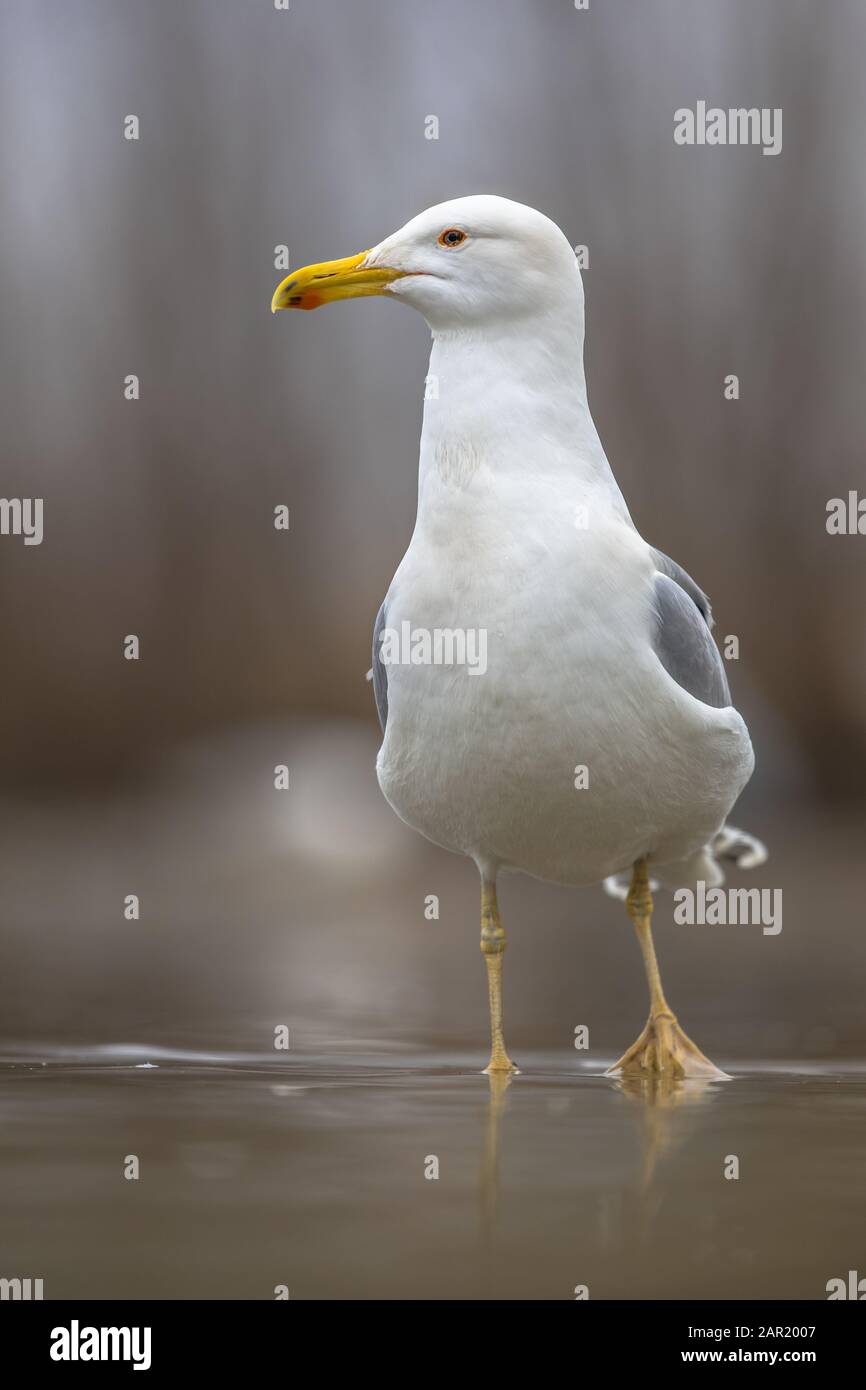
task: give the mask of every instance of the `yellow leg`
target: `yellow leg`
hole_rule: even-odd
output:
[[[481,950],[484,955],[487,968],[491,1026],[491,1058],[485,1073],[512,1073],[518,1070],[510,1060],[505,1049],[502,1025],[502,965],[506,942],[499,914],[495,882],[482,880],[481,918]]]
[[[653,904],[646,860],[642,859],[634,864],[632,880],[626,902],[628,911],[636,930],[644,961],[650,996],[650,1013],[646,1026],[638,1039],[608,1072],[629,1075],[669,1075],[675,1077],[725,1077],[688,1037],[680,1027],[664,996],[651,930]]]

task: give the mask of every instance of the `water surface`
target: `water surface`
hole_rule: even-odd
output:
[[[141,1046],[45,1052],[19,1050],[0,1065],[2,1274],[44,1278],[45,1297],[273,1298],[276,1286],[287,1285],[291,1298],[573,1298],[576,1286],[586,1285],[591,1298],[825,1298],[826,1280],[866,1266],[866,1204],[862,1185],[866,1144],[866,1070],[853,1066],[827,1071],[748,1067],[728,1083],[629,1087],[541,1054],[523,1057],[524,1072],[507,1083],[492,1082],[459,1056],[310,1057],[275,1062],[272,1056],[202,1054]],[[123,1177],[132,1155],[140,1162],[137,1181]]]

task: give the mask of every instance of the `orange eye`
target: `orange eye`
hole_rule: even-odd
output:
[[[466,240],[466,233],[460,229],[451,227],[442,231],[438,239],[439,244],[448,248],[456,247]]]

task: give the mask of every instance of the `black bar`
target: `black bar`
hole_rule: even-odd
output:
[[[529,1352],[536,1311],[527,1326],[511,1320],[499,1322],[495,1306],[463,1304],[474,1318],[460,1337],[466,1351],[459,1354],[452,1335],[456,1304],[443,1297],[451,1322],[443,1324],[439,1301],[425,1306],[419,1318],[410,1302],[383,1309],[363,1300],[358,1310],[350,1302],[230,1302],[226,1301],[8,1302],[0,1303],[0,1326],[5,1365],[17,1363],[20,1373],[46,1370],[61,1377],[83,1373],[92,1377],[107,1367],[114,1374],[133,1374],[133,1360],[89,1360],[80,1355],[95,1347],[111,1356],[113,1339],[96,1339],[88,1329],[127,1329],[117,1339],[117,1349],[142,1362],[141,1379],[189,1370],[221,1377],[269,1370],[294,1376],[306,1362],[305,1379],[327,1370],[330,1378],[343,1355],[352,1374],[365,1376],[385,1369],[409,1335],[417,1357],[403,1372],[414,1380],[420,1364],[426,1380],[440,1355],[445,1368],[482,1356],[486,1364],[513,1357],[516,1340]],[[574,1372],[599,1360],[611,1374],[626,1369],[665,1371],[675,1366],[804,1364],[825,1374],[852,1363],[863,1342],[863,1314],[834,1302],[585,1302],[575,1302],[566,1316],[545,1314],[575,1358]],[[52,1359],[52,1348],[70,1354],[77,1348],[79,1359]],[[367,1330],[352,1334],[351,1326],[362,1317]]]

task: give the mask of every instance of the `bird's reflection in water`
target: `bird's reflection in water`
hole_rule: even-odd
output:
[[[493,1072],[487,1075],[489,1089],[479,1185],[479,1206],[481,1237],[484,1247],[489,1246],[494,1231],[499,1193],[499,1177],[500,1145],[502,1118],[506,1108],[506,1093],[513,1079],[511,1073]]]
[[[700,1109],[712,1100],[719,1081],[703,1078],[679,1078],[668,1073],[639,1075],[629,1074],[613,1078],[613,1087],[636,1103],[642,1144],[642,1159],[641,1172],[636,1194],[638,1200],[637,1221],[638,1234],[644,1241],[650,1238],[652,1225],[661,1205],[662,1195],[654,1184],[661,1162],[677,1149],[693,1131]]]
[[[602,1249],[610,1249],[622,1243],[625,1228],[634,1223],[628,1221],[627,1210],[632,1209],[641,1238],[647,1238],[661,1202],[655,1183],[661,1163],[689,1137],[701,1108],[711,1101],[720,1083],[706,1078],[678,1078],[668,1074],[629,1075],[609,1079],[613,1088],[634,1102],[641,1137],[642,1159],[639,1178],[631,1196],[636,1199],[636,1212],[625,1190],[604,1194],[599,1204],[599,1238]],[[500,1165],[503,1118],[507,1109],[506,1093],[514,1078],[508,1073],[488,1073],[489,1086],[479,1178],[479,1220],[482,1245],[489,1248],[495,1229],[500,1189]]]

